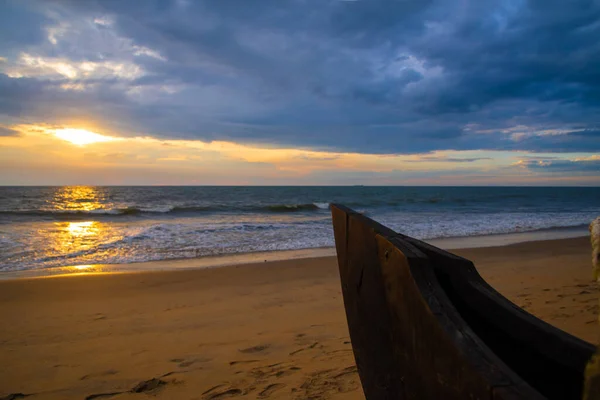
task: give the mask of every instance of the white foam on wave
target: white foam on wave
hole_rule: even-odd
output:
[[[589,213],[550,213],[546,214],[516,213],[470,214],[441,214],[437,213],[425,214],[415,214],[408,213],[391,215],[373,216],[376,220],[397,231],[421,239],[427,239],[489,235],[528,232],[546,229],[554,229],[583,226],[588,224],[591,217]]]
[[[314,216],[277,214],[270,216],[217,216],[208,218],[182,218],[170,220],[149,220],[101,223],[100,236],[89,235],[84,249],[75,247],[67,249],[51,246],[66,232],[59,230],[54,222],[44,222],[15,230],[4,230],[0,236],[0,249],[6,250],[10,247],[11,251],[0,251],[0,270],[13,270],[107,263],[126,263],[268,251],[330,247],[334,245],[331,220],[317,212]],[[433,212],[427,213],[389,212],[370,215],[374,219],[399,232],[421,239],[465,237],[532,231],[559,227],[580,226],[588,223],[592,218],[590,213],[550,213],[544,214],[522,213],[447,213]]]

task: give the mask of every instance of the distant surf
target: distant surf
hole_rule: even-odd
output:
[[[224,205],[206,206],[176,206],[165,209],[130,207],[118,209],[69,210],[56,210],[38,209],[12,210],[14,211],[1,210],[0,215],[9,216],[40,217],[53,217],[63,220],[73,217],[75,219],[90,218],[106,216],[112,217],[119,216],[128,216],[162,214],[170,214],[174,215],[181,214],[211,213],[222,212],[269,212],[278,213],[287,212],[310,211],[329,210],[329,203],[307,203],[305,204],[278,204],[262,206],[228,206]]]

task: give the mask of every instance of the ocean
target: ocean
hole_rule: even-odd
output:
[[[466,237],[549,230],[579,229],[583,233],[590,221],[600,214],[600,187],[372,187],[368,186],[342,187],[76,187],[0,187],[0,272],[95,264],[115,264],[269,251],[319,248],[334,246],[329,207],[330,202],[344,204],[400,232],[421,239]]]

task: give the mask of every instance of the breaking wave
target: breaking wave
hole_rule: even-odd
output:
[[[0,211],[0,216],[19,216],[42,217],[61,219],[74,219],[100,217],[138,216],[164,214],[192,214],[218,212],[269,212],[273,213],[296,212],[306,212],[324,210],[329,210],[329,203],[308,203],[304,204],[281,204],[253,206],[252,205],[236,207],[228,206],[177,206],[161,209],[147,209],[136,207],[131,207],[116,209],[74,210],[22,210]]]

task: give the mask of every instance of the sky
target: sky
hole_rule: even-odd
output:
[[[129,1],[125,0],[0,0],[0,185],[528,185],[600,185],[600,1],[378,0],[220,0],[216,1],[168,0]]]

